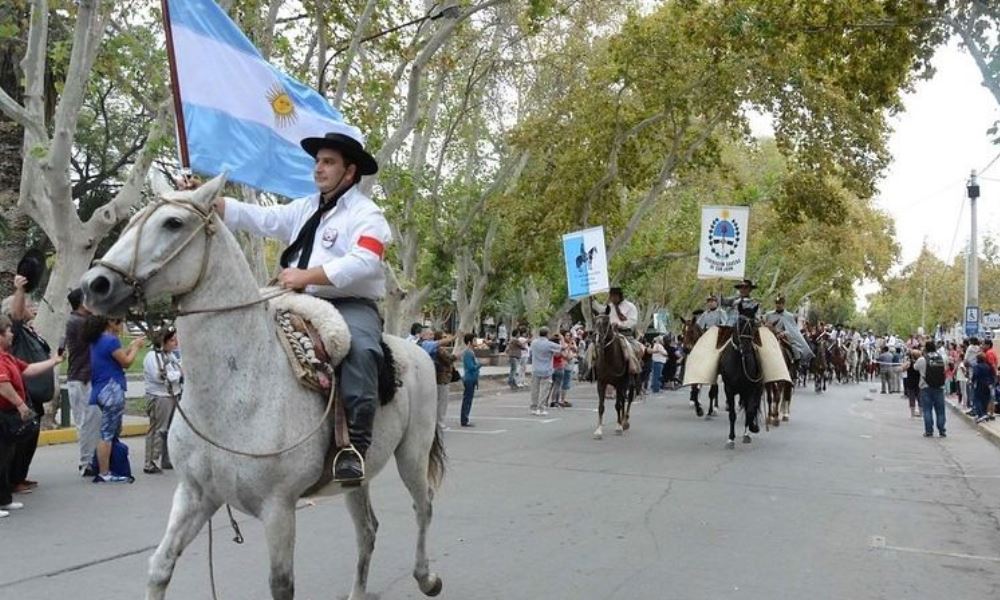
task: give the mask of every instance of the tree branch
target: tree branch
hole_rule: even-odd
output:
[[[88,233],[90,244],[96,244],[121,220],[127,217],[132,207],[139,202],[144,181],[154,157],[152,149],[164,134],[173,106],[172,101],[168,98],[161,103],[144,145],[130,171],[124,184],[111,201],[97,209],[84,225]]]
[[[23,128],[30,131],[32,135],[38,138],[43,139],[47,137],[43,123],[35,119],[23,106],[18,103],[2,89],[0,89],[0,111],[9,118]]]
[[[353,32],[350,43],[345,53],[344,63],[339,77],[333,100],[334,106],[340,107],[344,96],[346,92],[350,73],[356,56],[362,40],[377,6],[377,0],[367,0],[366,4],[363,11]]]

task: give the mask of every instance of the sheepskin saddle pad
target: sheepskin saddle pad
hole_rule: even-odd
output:
[[[279,340],[300,383],[325,395],[329,393],[336,378],[337,368],[348,353],[351,345],[351,334],[345,320],[335,306],[325,300],[301,293],[288,293],[270,301],[276,321]],[[383,357],[378,368],[378,386],[381,405],[393,400],[398,383],[395,360],[388,345],[382,340],[381,345]],[[261,293],[273,292],[273,288],[264,288]]]

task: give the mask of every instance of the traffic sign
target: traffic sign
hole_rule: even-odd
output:
[[[965,309],[965,336],[971,336],[978,335],[979,331],[980,317],[980,311],[978,306],[967,306]]]
[[[983,314],[983,323],[987,328],[992,329],[996,329],[1000,328],[1000,313],[989,312]]]

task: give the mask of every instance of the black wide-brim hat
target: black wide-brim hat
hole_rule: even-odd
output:
[[[347,134],[335,132],[330,132],[321,137],[312,137],[303,139],[300,143],[302,148],[315,159],[319,150],[326,148],[340,152],[344,157],[346,161],[357,165],[360,175],[372,175],[378,172],[378,165],[376,159],[365,150],[361,141]]]
[[[38,287],[44,277],[46,268],[45,257],[43,253],[36,249],[31,249],[22,257],[17,266],[16,273],[26,278],[25,292],[30,293]]]
[[[749,279],[744,279],[733,286],[738,289],[743,287],[747,287],[752,290],[758,287]]]

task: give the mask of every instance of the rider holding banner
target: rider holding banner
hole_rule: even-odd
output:
[[[599,314],[608,315],[611,325],[629,342],[624,346],[630,358],[630,362],[634,373],[638,373],[638,369],[641,364],[641,354],[642,350],[635,338],[635,327],[637,326],[639,314],[638,309],[634,304],[624,298],[622,287],[610,287],[608,298],[608,304],[601,309],[599,304],[592,308]]]

